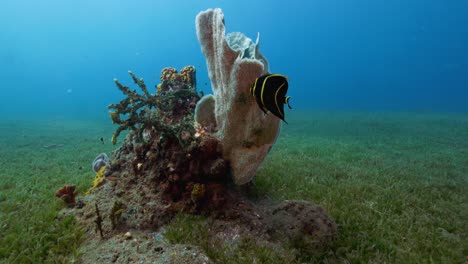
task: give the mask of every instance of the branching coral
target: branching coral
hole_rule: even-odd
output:
[[[160,76],[161,82],[157,87],[158,93],[150,94],[143,81],[130,72],[131,77],[141,90],[140,94],[115,80],[116,86],[128,97],[116,104],[110,105],[112,121],[120,126],[113,135],[113,143],[121,131],[128,129],[130,131],[123,144],[114,154],[106,172],[110,175],[127,175],[131,177],[123,177],[115,184],[122,185],[142,184],[140,181],[148,181],[149,186],[157,186],[162,198],[170,203],[178,203],[185,211],[200,210],[212,205],[209,201],[218,194],[208,188],[210,182],[221,184],[229,179],[228,164],[221,156],[221,147],[218,143],[218,139],[210,134],[211,128],[194,123],[194,112],[196,104],[200,98],[195,88],[195,68],[191,66],[186,66],[178,73],[175,68],[164,68]]]
[[[176,137],[182,145],[181,132],[188,130],[193,130],[193,117],[182,111],[188,107],[180,107],[190,103],[193,109],[199,97],[192,82],[195,81],[194,73],[195,71],[193,66],[187,66],[192,68],[185,69],[184,73],[181,78],[176,78],[170,75],[168,80],[163,78],[162,84],[159,85],[161,93],[155,94],[150,94],[142,78],[138,78],[129,70],[130,76],[144,94],[139,94],[136,90],[132,90],[128,87],[123,85],[115,78],[114,81],[118,87],[127,97],[116,104],[109,105],[108,108],[113,109],[110,113],[111,121],[119,126],[112,136],[112,143],[115,144],[118,137],[122,131],[131,129],[141,134],[145,128],[151,128],[162,132],[163,136]],[[122,118],[126,115],[126,119]]]

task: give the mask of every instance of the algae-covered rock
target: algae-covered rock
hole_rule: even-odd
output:
[[[270,217],[274,234],[284,240],[286,240],[290,243],[300,244],[301,247],[310,249],[312,251],[322,250],[331,244],[331,243],[337,234],[337,226],[335,222],[329,218],[323,208],[306,201],[298,201],[286,200],[275,207],[272,211]]]

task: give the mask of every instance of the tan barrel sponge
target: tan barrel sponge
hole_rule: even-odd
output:
[[[255,43],[240,32],[225,34],[224,15],[220,8],[203,11],[196,16],[196,29],[201,48],[205,56],[213,93],[214,100],[200,100],[200,104],[209,103],[214,106],[199,106],[199,108],[213,107],[216,124],[211,124],[217,128],[216,136],[221,141],[223,150],[223,157],[230,162],[234,182],[239,185],[247,183],[255,176],[257,170],[276,140],[280,127],[280,120],[272,114],[265,115],[259,108],[253,97],[249,95],[250,88],[256,78],[268,72],[268,62],[258,49],[259,45],[259,36]],[[204,122],[210,119],[197,114],[195,119]],[[208,111],[201,111],[198,113],[205,113]]]

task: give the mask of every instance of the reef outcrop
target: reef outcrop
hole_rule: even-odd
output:
[[[203,236],[207,243],[231,250],[241,247],[245,241],[251,241],[273,252],[284,249],[289,244],[295,252],[294,242],[316,248],[329,246],[336,235],[337,226],[320,207],[305,201],[288,201],[278,204],[267,199],[252,201],[244,192],[248,186],[237,186],[249,182],[274,143],[279,132],[280,120],[272,115],[264,115],[248,93],[250,85],[259,75],[268,71],[267,61],[258,51],[258,38],[256,44],[240,33],[224,34],[224,19],[220,9],[201,12],[197,17],[197,32],[208,63],[214,94],[203,96],[196,89],[196,72],[194,66],[187,66],[179,71],[170,67],[162,69],[159,84],[149,90],[142,78],[129,71],[130,76],[138,88],[134,90],[115,79],[116,87],[126,96],[119,103],[108,105],[111,121],[118,126],[112,136],[112,143],[117,144],[119,136],[124,137],[123,142],[110,156],[101,153],[93,163],[95,178],[89,191],[75,201],[75,186],[66,186],[57,192],[56,196],[64,200],[71,207],[62,214],[73,214],[82,225],[86,238],[79,263],[212,263],[206,254],[196,247],[170,244],[164,237],[165,227],[178,214],[191,214],[204,215],[209,226],[204,231]],[[298,259],[301,253],[292,253],[291,260]]]
[[[216,120],[210,126],[215,128],[217,137],[221,143],[223,151],[223,157],[229,161],[235,183],[241,185],[251,181],[260,165],[275,142],[280,130],[280,120],[272,115],[264,115],[258,107],[253,97],[249,95],[250,87],[260,75],[268,73],[268,63],[266,59],[259,51],[259,36],[255,43],[243,34],[238,32],[225,35],[224,15],[220,9],[209,9],[198,14],[196,18],[196,28],[199,41],[207,63],[213,94],[201,99],[197,108],[204,110],[196,113],[196,121],[204,124],[214,116]]]
[[[160,193],[167,203],[184,210],[175,210],[191,212],[212,206],[221,206],[215,197],[220,197],[216,190],[221,190],[221,183],[228,180],[228,164],[222,157],[218,139],[207,133],[194,122],[193,115],[196,104],[200,97],[195,88],[195,69],[192,65],[182,68],[180,75],[175,68],[163,68],[161,75],[161,83],[156,86],[158,92],[154,94],[149,93],[143,81],[130,72],[131,77],[144,93],[142,95],[114,80],[118,87],[127,97],[118,104],[113,104],[108,107],[115,110],[110,112],[113,123],[120,124],[111,141],[115,142],[120,132],[127,129],[131,130],[121,147],[115,152],[106,172],[106,176],[117,180],[115,184],[119,188],[136,184],[145,186],[151,189],[150,193]],[[126,119],[122,119],[122,115],[128,115]],[[153,196],[154,200],[160,199]]]

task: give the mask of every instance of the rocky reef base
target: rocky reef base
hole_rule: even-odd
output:
[[[116,185],[112,184],[105,184],[96,195],[85,196],[80,201],[85,204],[82,208],[66,209],[65,214],[74,214],[82,225],[86,234],[86,240],[81,249],[80,263],[212,263],[209,257],[204,253],[202,248],[186,244],[171,244],[165,237],[165,225],[170,224],[178,212],[169,204],[157,194],[153,195],[155,199],[148,202],[134,189],[127,193],[125,203],[121,202],[123,197],[116,196],[114,192]],[[284,250],[283,246],[300,243],[301,248],[305,246],[311,251],[321,252],[328,247],[336,236],[337,230],[336,224],[328,217],[322,208],[306,201],[284,201],[278,204],[271,201],[251,201],[237,191],[230,190],[225,194],[231,197],[224,208],[219,208],[206,215],[208,223],[204,238],[208,237],[207,243],[227,248],[233,251],[245,240],[252,241],[257,245],[268,248],[277,253]],[[115,217],[116,205],[126,207]],[[97,224],[98,217],[102,220],[100,224],[102,232],[102,238]],[[95,204],[98,204],[100,217],[96,213]],[[300,258],[300,256],[288,256],[293,260]]]
[[[164,69],[155,95],[150,93],[142,80],[130,73],[133,80],[142,89],[143,95],[115,81],[118,87],[127,97],[118,104],[109,106],[112,121],[120,126],[111,140],[115,143],[121,131],[130,130],[123,143],[111,156],[109,161],[98,173],[87,195],[75,197],[73,204],[62,211],[62,215],[74,215],[85,231],[85,241],[81,248],[80,263],[212,263],[202,249],[191,245],[170,244],[165,237],[165,228],[178,214],[204,215],[210,220],[205,235],[209,243],[232,249],[240,245],[239,241],[247,239],[278,252],[287,244],[300,243],[302,247],[321,250],[329,246],[338,231],[336,225],[326,214],[322,208],[306,201],[291,201],[275,202],[264,199],[252,200],[242,191],[243,187],[236,186],[231,179],[229,161],[223,158],[222,146],[214,135],[216,128],[203,127],[193,121],[195,106],[200,97],[195,88],[195,68],[183,69],[180,74],[173,68]]]

